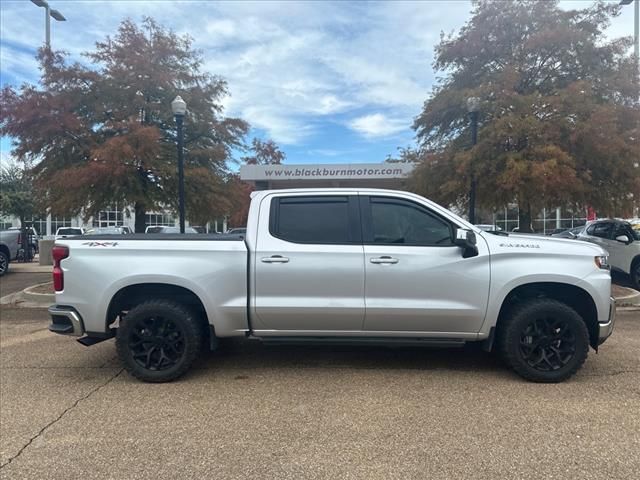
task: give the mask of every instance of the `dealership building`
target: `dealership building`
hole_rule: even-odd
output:
[[[259,190],[271,189],[329,187],[385,188],[402,190],[406,188],[406,181],[413,168],[413,163],[368,163],[366,164],[315,164],[293,165],[243,165],[240,169],[240,179],[252,184]]]

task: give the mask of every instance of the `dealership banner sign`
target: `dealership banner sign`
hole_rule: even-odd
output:
[[[260,181],[265,180],[289,180],[312,179],[340,180],[351,179],[394,179],[407,177],[415,165],[408,163],[375,163],[373,164],[316,164],[294,165],[243,165],[240,169],[240,176],[242,180]]]

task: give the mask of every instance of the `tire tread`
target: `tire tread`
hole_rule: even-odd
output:
[[[582,366],[588,357],[589,337],[587,326],[577,312],[567,305],[557,300],[549,298],[537,298],[514,305],[507,313],[505,320],[498,332],[498,347],[505,363],[519,375],[529,381],[540,383],[558,383],[566,380],[574,375]],[[582,336],[582,341],[577,343],[576,348],[582,348],[575,353],[577,359],[571,367],[560,374],[556,372],[543,372],[535,370],[530,367],[518,357],[518,349],[511,346],[519,343],[520,330],[513,326],[524,321],[522,317],[527,317],[534,310],[547,309],[559,311],[566,315],[578,320],[582,327],[578,333]]]
[[[161,299],[151,299],[143,302],[131,309],[118,329],[116,337],[116,347],[118,356],[129,374],[138,379],[147,382],[159,383],[172,381],[183,375],[191,366],[200,352],[203,341],[203,329],[200,322],[195,314],[183,304],[171,300]],[[181,318],[184,322],[185,334],[185,343],[186,357],[178,369],[171,371],[150,372],[133,362],[129,362],[127,319],[134,315],[148,315],[152,312],[170,312],[174,316]]]

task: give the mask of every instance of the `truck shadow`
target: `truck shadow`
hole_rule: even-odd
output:
[[[476,344],[469,344],[459,348],[433,348],[368,346],[290,345],[265,345],[260,342],[234,339],[225,339],[217,351],[206,353],[194,367],[199,370],[254,369],[299,369],[310,368],[379,369],[426,370],[443,370],[476,372],[481,371],[508,371],[497,355],[485,352]]]

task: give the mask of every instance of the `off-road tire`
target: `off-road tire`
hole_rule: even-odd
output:
[[[6,253],[2,251],[0,251],[0,277],[4,275],[9,269],[9,259]]]
[[[167,300],[153,299],[139,304],[129,311],[119,325],[116,336],[116,347],[119,358],[129,374],[143,381],[158,383],[172,381],[183,375],[191,366],[200,352],[203,342],[204,330],[201,320],[189,309],[179,303]],[[165,347],[168,354],[173,351],[175,359],[173,364],[163,366],[163,362],[171,360],[165,353]],[[160,357],[158,366],[149,365],[151,358],[156,364]],[[165,327],[158,326],[165,319]]]
[[[506,364],[526,380],[543,383],[558,383],[570,378],[580,369],[588,356],[589,342],[589,334],[586,324],[577,312],[567,305],[554,299],[538,298],[515,305],[506,315],[499,327],[497,338],[499,350]],[[553,326],[556,321],[559,328],[549,330],[561,334],[566,338],[561,340],[553,335],[540,334],[538,337],[531,335],[532,329],[538,329],[540,322],[548,322]],[[556,349],[550,356],[552,361],[560,365],[551,366],[547,355],[542,350],[546,351]],[[537,357],[546,359],[537,368],[531,365]],[[564,359],[558,352],[561,346],[569,351],[564,351]],[[527,344],[534,338],[540,338],[539,343]],[[545,348],[537,347],[540,354],[536,354],[536,345],[549,345]],[[553,341],[553,337],[560,340]]]
[[[636,260],[634,260],[630,272],[630,276],[632,283],[633,287],[637,290],[640,290],[640,259]]]

